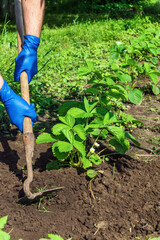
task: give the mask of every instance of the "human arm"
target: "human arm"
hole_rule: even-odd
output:
[[[24,43],[22,47],[22,50],[16,59],[15,58],[16,63],[14,75],[15,82],[19,81],[21,73],[24,71],[27,73],[28,77],[28,82],[30,82],[34,75],[38,72],[37,65],[37,50],[40,43],[40,37],[43,20],[44,10],[45,4],[45,0],[22,0],[22,5],[24,20],[25,33],[24,38]]]
[[[35,36],[39,38],[40,38],[42,25],[43,21],[44,14],[45,2],[44,0],[22,0],[22,5],[24,21],[25,30],[25,34]]]

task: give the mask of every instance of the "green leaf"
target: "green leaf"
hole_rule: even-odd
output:
[[[75,101],[67,101],[65,102],[59,106],[58,110],[58,114],[61,116],[65,116],[67,113],[67,112],[70,108],[79,106],[79,102]]]
[[[155,56],[157,56],[157,48],[153,47],[155,48],[151,47],[150,46],[149,51]]]
[[[102,79],[102,75],[101,72],[96,70],[95,72],[94,70],[94,74],[98,77],[96,78]]]
[[[48,236],[50,239],[57,240],[63,240],[63,238],[57,235],[53,234],[48,234]]]
[[[115,85],[115,83],[110,77],[106,77],[106,83],[108,86]]]
[[[43,133],[41,134],[37,137],[36,142],[37,144],[42,143],[47,143],[56,141],[58,140],[51,135],[52,134],[47,133]]]
[[[125,132],[125,137],[129,139],[133,142],[139,147],[140,147],[140,143],[128,132]]]
[[[68,114],[69,114],[76,118],[86,118],[84,117],[86,113],[83,109],[82,111],[82,109],[73,107],[74,108],[69,109]]]
[[[77,73],[79,75],[86,76],[84,75],[89,75],[91,72],[91,70],[85,67],[80,67]]]
[[[124,127],[120,126],[121,127],[113,126],[107,126],[107,130],[120,142],[123,142],[125,138],[125,136]]]
[[[70,127],[64,124],[60,123],[59,123],[55,125],[54,125],[52,129],[52,133],[55,135],[61,135],[59,134],[63,131],[62,130],[66,129],[70,130]]]
[[[10,235],[7,233],[1,230],[0,231],[0,240],[10,240]]]
[[[150,60],[151,61],[153,65],[158,65],[158,58],[154,57],[150,58]]]
[[[85,140],[86,138],[86,133],[84,127],[80,124],[76,125],[75,125],[73,129],[82,140]]]
[[[92,113],[98,115],[104,116],[108,111],[108,110],[103,107],[97,107],[93,109]]]
[[[107,112],[104,117],[103,123],[105,124],[103,125],[108,125],[119,121],[114,113],[110,112]]]
[[[150,79],[155,83],[153,84],[157,84],[158,82],[158,77],[156,73],[149,73],[148,75]]]
[[[59,150],[61,153],[64,152],[69,152],[73,149],[73,145],[71,143],[63,141],[58,141],[57,144],[57,146]]]
[[[84,97],[84,104],[86,112],[90,112],[90,106],[88,101],[86,97]]]
[[[118,59],[120,56],[121,55],[117,52],[112,51],[114,52],[110,52],[110,59],[113,60]]]
[[[85,156],[86,155],[85,146],[84,147],[83,143],[80,142],[75,140],[73,146],[80,152],[82,156]]]
[[[48,234],[49,239],[44,238],[38,239],[41,240],[65,240],[63,238],[57,235],[52,234]]]
[[[88,172],[86,173],[89,178],[93,178],[98,174],[97,171],[90,169],[86,171]]]
[[[92,93],[94,95],[99,95],[99,91],[97,89],[93,88],[87,88],[89,89],[85,90],[85,93]]]
[[[135,104],[140,104],[141,103],[143,98],[143,94],[141,90],[137,89],[133,89],[135,90],[129,91],[128,96],[130,101]]]
[[[111,68],[113,71],[118,71],[119,69],[119,65],[116,63],[112,63]]]
[[[102,160],[101,159],[98,155],[91,155],[90,157],[90,161],[95,164],[97,165],[101,164]]]
[[[82,158],[83,166],[84,169],[91,167],[92,165],[92,164],[89,160],[88,158],[84,157]]]
[[[58,146],[58,142],[54,143],[52,146],[52,150],[53,154],[57,157],[58,160],[64,160],[68,158],[69,154],[69,152],[60,152]]]
[[[126,144],[122,144],[118,141],[115,139],[111,139],[109,142],[109,143],[117,152],[121,154],[125,154],[125,153],[129,148],[129,143],[127,147],[127,143],[129,142],[126,142]]]
[[[74,136],[72,132],[71,131],[67,129],[63,129],[62,132],[67,139],[68,139],[71,144],[73,144],[74,140]]]
[[[59,120],[66,124],[70,127],[72,128],[74,126],[75,122],[75,118],[69,114],[67,114],[63,117],[61,116],[60,115]]]
[[[158,95],[160,92],[160,90],[158,86],[154,85],[151,86],[152,89],[152,93],[153,91],[154,95]]]
[[[8,216],[6,216],[1,218],[0,219],[0,229],[3,229],[5,225],[7,222]]]
[[[87,65],[89,70],[92,71],[94,66],[94,62],[86,60]]]
[[[127,74],[121,74],[123,75],[119,75],[118,77],[120,81],[126,83],[127,82],[131,82],[132,81],[131,76],[130,76]]]
[[[146,73],[149,73],[151,69],[151,64],[147,63],[149,62],[144,62],[144,68]]]

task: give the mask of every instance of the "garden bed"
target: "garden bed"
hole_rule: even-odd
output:
[[[109,155],[109,161],[102,164],[97,167],[101,172],[91,181],[86,177],[86,173],[80,169],[70,168],[48,171],[45,170],[46,164],[53,160],[51,148],[51,144],[36,144],[33,161],[34,169],[34,181],[32,185],[32,191],[36,191],[36,187],[40,188],[44,187],[49,188],[53,186],[64,186],[64,190],[57,192],[54,196],[42,199],[38,202],[27,205],[22,205],[17,203],[18,199],[23,196],[22,183],[26,175],[25,164],[25,156],[22,135],[13,128],[12,130],[13,138],[7,139],[1,133],[0,156],[0,179],[1,183],[0,202],[0,217],[8,215],[8,222],[4,230],[10,233],[12,240],[17,240],[22,237],[25,240],[31,239],[38,240],[43,237],[47,237],[49,233],[57,234],[66,239],[70,237],[74,240],[100,240],[105,239],[128,240],[139,239],[143,240],[147,236],[156,236],[160,235],[160,220],[159,216],[160,212],[160,153],[158,152],[160,131],[159,102],[159,96],[154,97],[150,96],[145,98],[141,105],[135,105],[129,104],[128,110],[135,118],[144,122],[145,126],[140,128],[136,128],[132,133],[141,144],[141,148],[132,144],[129,151],[124,155]],[[45,117],[44,124],[48,121]]]

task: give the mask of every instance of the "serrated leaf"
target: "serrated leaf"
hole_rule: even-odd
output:
[[[1,230],[0,231],[0,240],[10,240],[10,235],[7,233]]]
[[[109,142],[109,143],[117,152],[121,154],[125,154],[125,153],[129,148],[129,143],[127,147],[127,144],[122,144],[118,141],[115,139],[111,139]],[[124,141],[127,143],[129,142]]]
[[[38,144],[43,143],[47,143],[56,141],[58,140],[51,135],[52,134],[47,133],[43,133],[41,134],[37,137],[36,142]]]
[[[160,90],[158,86],[154,85],[150,86],[152,87],[152,92],[155,94],[153,95],[158,95],[160,92]]]
[[[69,114],[67,114],[63,117],[61,116],[60,115],[59,120],[66,124],[70,127],[72,128],[74,126],[75,122],[75,118]]]
[[[75,125],[73,129],[82,140],[85,140],[86,138],[86,133],[84,127],[82,125],[78,124],[79,125]]]
[[[4,228],[6,223],[7,223],[8,216],[3,216],[5,217],[0,218],[0,229],[3,229]]]
[[[91,167],[92,165],[92,164],[89,160],[88,158],[84,157],[82,158],[83,166],[84,169]]]
[[[54,155],[55,155],[58,160],[63,160],[67,159],[68,155],[69,157],[69,152],[60,152],[57,144],[59,142],[57,142],[53,144],[52,147],[52,151]]]
[[[73,146],[81,153],[84,158],[86,154],[85,147],[83,144],[83,143],[80,142],[75,140]]]
[[[107,130],[120,142],[123,142],[125,138],[125,136],[124,127],[120,126],[121,127],[113,126],[107,126]]]
[[[158,77],[156,73],[149,73],[148,75],[150,79],[155,83],[153,84],[157,84],[158,82]]]
[[[67,139],[68,139],[71,144],[73,144],[74,140],[74,136],[72,132],[71,131],[67,129],[63,129],[62,132]]]
[[[57,146],[59,150],[61,153],[64,152],[69,152],[73,149],[73,145],[71,143],[63,141],[58,141],[57,144]]]
[[[104,125],[107,125],[118,122],[119,121],[114,113],[110,112],[107,112],[104,117],[103,122]]]
[[[86,171],[88,172],[86,173],[89,178],[93,178],[98,174],[97,171],[90,169]]]
[[[63,240],[63,238],[57,235],[53,234],[48,234],[48,237],[53,240]]]
[[[130,76],[127,74],[121,74],[123,75],[119,75],[118,77],[120,81],[126,83],[127,82],[131,82],[132,80],[131,76]]]
[[[143,94],[141,90],[137,89],[133,89],[135,90],[129,91],[128,96],[130,101],[135,104],[140,104],[141,103],[143,98]]]
[[[133,142],[139,147],[140,147],[140,143],[128,132],[125,132],[125,137],[129,139]]]
[[[60,133],[61,133],[63,129],[67,129],[70,130],[70,127],[65,124],[59,123],[55,125],[54,125],[52,129],[52,133],[55,135],[60,135]]]
[[[68,114],[69,114],[75,118],[83,118],[83,116],[87,113],[85,111],[79,108],[72,107],[74,108],[69,109]]]

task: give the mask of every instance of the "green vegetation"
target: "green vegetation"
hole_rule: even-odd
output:
[[[158,64],[160,52],[160,36],[159,23],[151,16],[147,16],[136,13],[133,19],[118,19],[110,18],[109,15],[88,15],[86,19],[79,15],[56,15],[64,20],[68,19],[69,24],[63,23],[59,28],[59,22],[55,22],[56,16],[51,20],[49,14],[43,27],[41,42],[38,53],[39,64],[39,71],[30,84],[31,101],[35,103],[38,115],[49,113],[50,116],[54,116],[59,123],[53,126],[51,133],[44,133],[38,137],[37,143],[48,142],[54,142],[52,149],[53,153],[57,160],[47,165],[47,169],[58,168],[65,165],[82,167],[86,169],[90,167],[94,164],[99,164],[104,161],[107,156],[105,150],[109,145],[115,149],[117,153],[124,154],[129,148],[129,139],[139,146],[139,144],[129,132],[125,132],[126,126],[136,127],[143,124],[136,120],[130,115],[125,114],[125,107],[124,103],[129,101],[134,104],[140,104],[146,91],[156,95],[160,93],[159,77],[160,73]],[[17,47],[15,26],[10,22],[6,18],[3,25],[0,26],[1,32],[0,47],[1,55],[0,63],[1,61],[0,71],[7,81],[18,94],[20,91],[20,85],[13,82],[14,59],[17,54]],[[1,121],[3,122],[3,132],[6,125],[6,117],[2,114],[0,114]],[[95,143],[102,141],[100,151],[95,150]],[[4,111],[3,105],[0,107],[1,113]],[[92,139],[93,143],[87,144]]]

